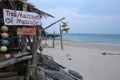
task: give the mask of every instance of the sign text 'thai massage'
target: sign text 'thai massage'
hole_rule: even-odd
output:
[[[40,25],[41,24],[40,21],[40,16],[36,13],[21,11],[19,11],[7,9],[3,9],[4,19],[4,24],[7,25],[25,25],[29,26],[34,25]]]

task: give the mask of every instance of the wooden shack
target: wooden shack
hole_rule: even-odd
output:
[[[31,3],[27,3],[27,0],[0,0],[0,36],[0,80],[22,80],[20,76],[17,76],[17,74],[22,74],[18,72],[20,71],[25,72],[26,77],[27,76],[26,80],[29,80],[29,69],[23,69],[26,71],[18,70],[18,67],[21,69],[20,67],[23,67],[23,65],[34,65],[36,60],[35,59],[35,54],[37,50],[38,47],[39,49],[38,40],[38,34],[39,36],[38,30],[41,29],[42,29],[41,22],[42,18],[51,17],[55,17],[47,13],[36,8],[34,7],[36,6],[29,4]],[[16,67],[17,65],[17,69],[15,69]],[[20,79],[18,78],[20,77]],[[19,65],[20,63],[20,66]],[[21,65],[22,63],[22,66]],[[10,77],[12,78],[9,78]]]

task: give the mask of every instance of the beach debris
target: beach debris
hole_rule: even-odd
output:
[[[106,52],[104,52],[100,54],[105,55],[106,55]]]
[[[105,55],[120,55],[119,52],[118,54],[110,53],[109,53],[104,52],[100,54]]]
[[[72,60],[71,55],[70,54],[66,54],[66,56],[68,60]]]
[[[43,49],[43,47],[41,45],[39,48],[40,53],[42,53]]]

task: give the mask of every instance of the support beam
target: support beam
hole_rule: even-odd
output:
[[[54,23],[51,24],[44,28],[43,30],[45,30],[49,28],[53,25],[59,22],[64,19],[66,18],[63,18],[59,20],[54,22]]]

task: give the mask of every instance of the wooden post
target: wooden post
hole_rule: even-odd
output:
[[[63,46],[62,37],[62,33],[61,24],[60,26],[60,30],[61,42],[61,48],[63,51]]]
[[[32,80],[36,80],[36,75],[37,77],[36,71],[36,67],[35,67],[37,62],[36,57],[37,59],[37,49],[38,43],[37,36],[35,34],[33,37],[33,41],[32,54],[32,66],[34,67],[31,67],[32,73],[32,77],[31,75]]]
[[[25,80],[30,80],[30,67],[27,67],[26,75]],[[27,11],[27,0],[24,0],[23,9],[23,11]],[[32,47],[31,40],[30,42],[30,37],[28,35],[27,39],[28,38],[30,49],[31,54],[32,52],[31,51]],[[28,60],[27,62],[27,66],[31,65],[31,60]]]
[[[25,80],[30,80],[30,67],[27,67],[26,76],[25,75]],[[27,66],[31,65],[31,60],[28,60],[27,62]]]
[[[38,42],[36,38],[38,36],[34,35],[33,37],[33,41],[32,54],[33,58],[32,59],[32,64],[35,64],[36,62],[36,58],[37,48]]]
[[[55,30],[54,32],[53,35],[54,33],[53,38],[53,48],[55,48],[54,42],[55,40]]]
[[[42,45],[42,34],[41,36],[42,32],[42,31],[40,27],[39,28],[38,33],[39,31],[38,40],[38,47],[41,54],[42,54],[42,49],[43,49],[41,45]]]
[[[47,44],[47,35],[48,33],[46,31],[45,36],[45,47]]]

